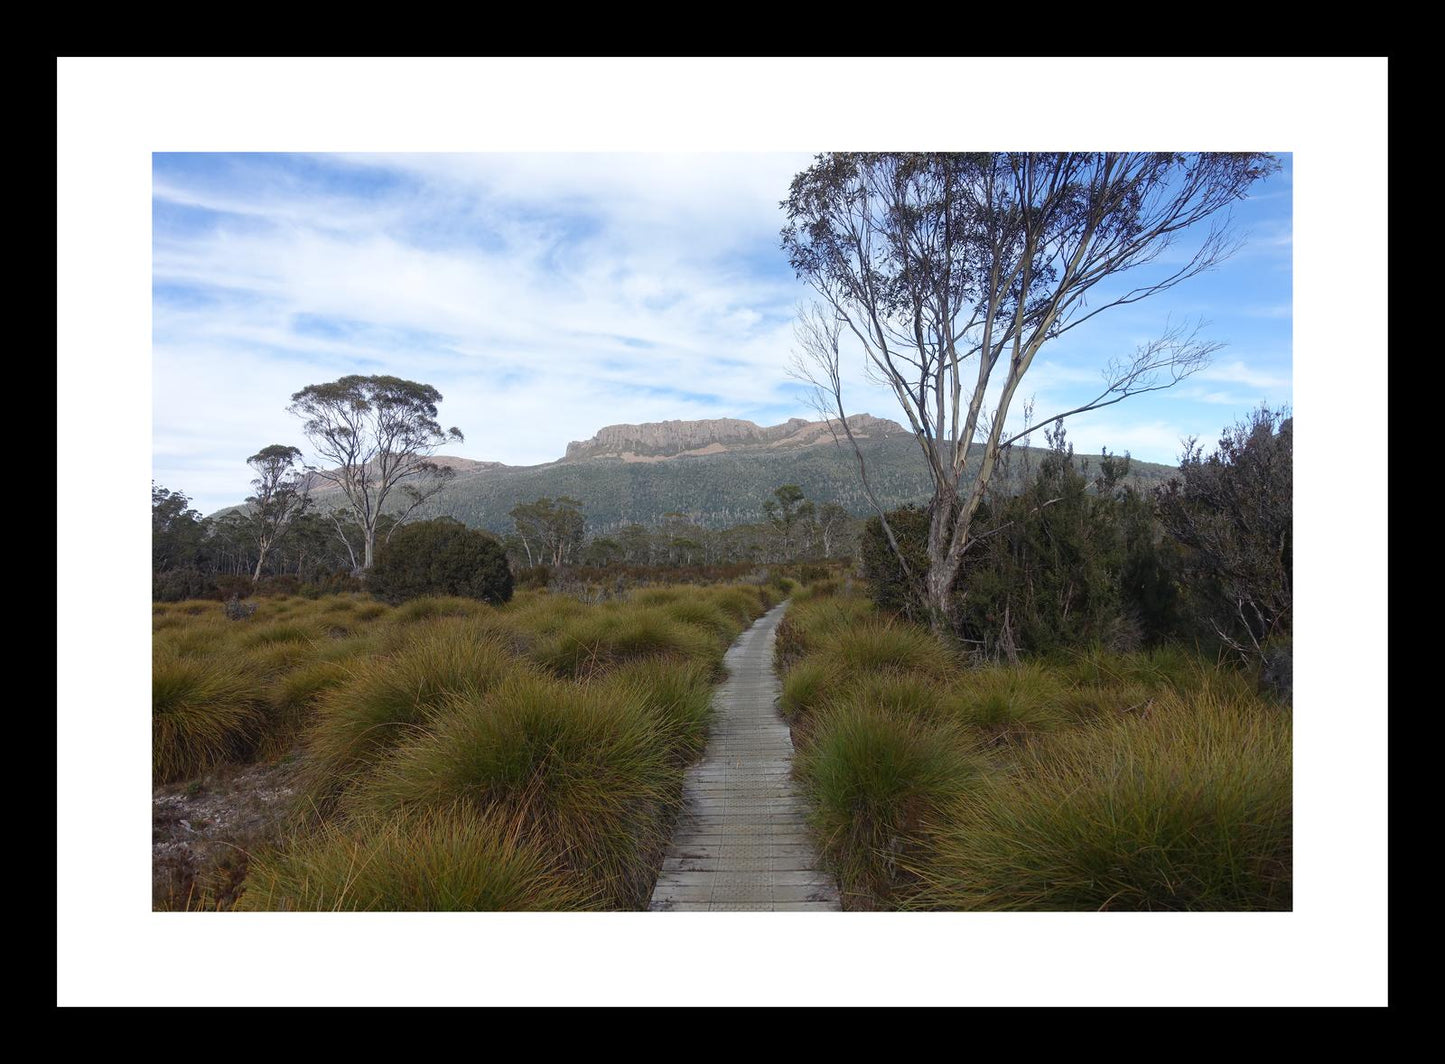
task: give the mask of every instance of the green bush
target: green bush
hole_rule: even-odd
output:
[[[182,568],[155,574],[153,578],[153,600],[159,602],[177,602],[186,600],[206,598],[214,595],[216,587],[214,577],[192,568]]]
[[[501,542],[489,533],[468,528],[454,519],[440,518],[405,526],[393,533],[389,541],[381,546],[366,581],[369,589],[384,600],[394,604],[425,595],[452,595],[482,600],[496,605],[509,601],[513,591],[512,575]]]

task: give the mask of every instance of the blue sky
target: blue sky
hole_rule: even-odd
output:
[[[815,415],[805,389],[789,375],[796,307],[809,295],[777,247],[789,178],[811,161],[804,153],[517,153],[380,155],[160,153],[153,155],[154,476],[162,485],[187,492],[204,513],[240,500],[248,491],[247,455],[272,442],[306,445],[286,405],[294,390],[350,373],[386,373],[431,383],[443,393],[442,421],[462,428],[467,442],[447,451],[516,465],[550,461],[606,424],[726,416],[766,423]],[[1173,463],[1185,435],[1210,439],[1256,404],[1291,401],[1291,173],[1287,167],[1233,212],[1247,245],[1222,267],[1151,300],[1107,312],[1042,351],[1020,394],[1040,413],[1077,404],[1106,363],[1178,321],[1206,319],[1208,337],[1227,343],[1207,369],[1177,387],[1071,420],[1069,432],[1079,450],[1128,450],[1143,459]],[[868,384],[856,359],[847,388],[848,409],[903,420],[890,395]]]

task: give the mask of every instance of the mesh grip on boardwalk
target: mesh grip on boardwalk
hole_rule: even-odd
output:
[[[684,786],[686,801],[649,904],[650,911],[838,911],[841,907],[833,878],[822,870],[807,834],[804,800],[796,793],[790,775],[793,751],[789,729],[775,711],[780,687],[772,663],[776,629],[787,603],[774,608],[740,636],[724,658],[730,676],[715,692],[713,727],[704,757],[688,771]]]

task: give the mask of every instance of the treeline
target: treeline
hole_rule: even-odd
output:
[[[268,544],[263,561],[255,504],[205,518],[191,506],[188,495],[152,483],[152,540],[153,598],[158,601],[224,597],[249,593],[253,588],[295,591],[304,588],[319,593],[358,589],[361,583],[353,575],[362,540],[361,526],[342,512],[305,512],[291,521],[284,536]]]
[[[1176,477],[1146,493],[1124,484],[1130,459],[1106,454],[1096,465],[1076,459],[1061,424],[1048,431],[1049,448],[1037,465],[1018,471],[1026,486],[1017,495],[986,498],[975,521],[973,541],[954,587],[948,624],[955,636],[991,659],[1015,660],[1021,652],[1044,653],[1098,643],[1122,651],[1180,641],[1261,663],[1287,685],[1292,595],[1292,417],[1263,407],[1225,432],[1216,449],[1207,454],[1197,441],[1189,442]],[[924,620],[924,598],[906,577],[875,517],[866,524],[860,556],[878,605]],[[927,573],[927,511],[907,506],[890,514],[890,523],[914,573]]]
[[[855,558],[864,523],[835,504],[813,505],[795,485],[782,485],[764,503],[765,521],[719,530],[703,528],[691,516],[670,512],[656,526],[628,525],[615,535],[589,535],[581,504],[569,497],[545,498],[512,509],[513,531],[500,539],[512,570],[526,584],[544,583],[558,571],[584,569],[594,578],[613,570],[657,569],[678,572],[717,569],[743,571],[752,566]],[[346,510],[308,509],[289,520],[282,535],[274,535],[274,522],[263,521],[257,502],[207,518],[191,507],[186,494],[152,484],[153,596],[159,602],[272,592],[317,594],[362,588],[363,528]],[[377,540],[388,543],[396,518],[382,514],[377,529]],[[447,518],[417,524],[451,524]],[[260,544],[269,531],[264,558]]]

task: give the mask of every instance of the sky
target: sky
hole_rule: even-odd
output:
[[[467,440],[444,451],[518,466],[549,461],[609,423],[730,417],[771,425],[793,417],[817,418],[809,390],[790,373],[798,306],[813,295],[778,247],[788,182],[812,160],[804,152],[156,153],[152,165],[153,476],[160,485],[185,492],[203,513],[241,501],[250,489],[246,457],[271,443],[295,444],[311,457],[297,419],[284,410],[292,392],[348,374],[389,374],[434,385],[442,394],[441,421],[461,428]],[[1292,166],[1286,154],[1283,168],[1231,212],[1243,247],[1217,269],[1141,303],[1109,310],[1043,349],[1021,390],[1009,423],[1021,429],[1022,401],[1032,399],[1036,415],[1069,409],[1096,393],[1102,368],[1170,326],[1188,322],[1221,347],[1209,367],[1179,385],[1071,419],[1068,435],[1080,452],[1128,451],[1140,459],[1174,464],[1186,436],[1210,440],[1257,405],[1291,403]],[[906,421],[890,393],[866,381],[857,351],[847,361],[846,410]],[[1176,259],[1187,240],[1154,267]]]

